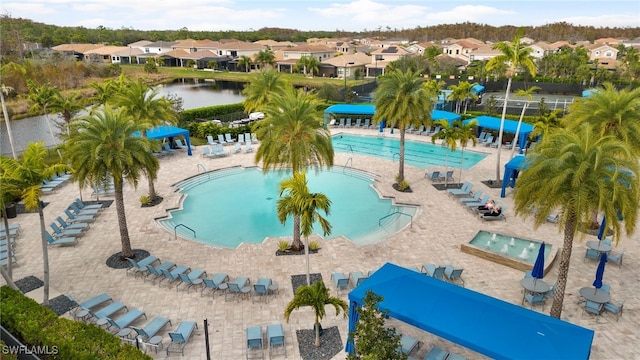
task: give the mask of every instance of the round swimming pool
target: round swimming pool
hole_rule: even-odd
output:
[[[243,243],[259,243],[268,237],[292,236],[292,219],[288,219],[284,226],[278,221],[276,211],[280,182],[291,175],[282,171],[264,174],[259,168],[247,168],[235,167],[202,174],[175,185],[185,196],[181,209],[170,211],[169,217],[159,220],[160,224],[172,233],[176,231],[181,237],[214,246],[234,248]],[[370,244],[384,239],[408,225],[417,211],[417,207],[393,204],[392,200],[380,197],[371,185],[376,181],[373,175],[348,168],[336,168],[317,173],[313,170],[306,173],[310,191],[324,193],[332,201],[331,210],[328,219],[332,225],[332,233],[329,237],[343,236],[360,245]],[[313,230],[319,234],[322,230],[318,224]]]

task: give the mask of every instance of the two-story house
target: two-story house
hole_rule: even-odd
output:
[[[308,56],[316,58],[319,63],[334,57],[335,50],[325,45],[309,45],[303,44],[295,47],[284,49],[282,51],[282,60],[277,61],[276,65],[277,71],[289,72],[293,72],[293,69],[297,61],[304,56]]]

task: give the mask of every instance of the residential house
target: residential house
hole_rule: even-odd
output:
[[[403,48],[398,46],[392,46],[384,48],[380,48],[371,52],[371,63],[366,66],[366,76],[369,77],[373,76],[384,75],[384,70],[389,63],[398,60],[402,57],[412,54]]]
[[[282,49],[291,48],[296,46],[298,45],[294,43],[289,41],[262,40],[258,40],[253,43],[265,46],[273,51],[282,50]]]
[[[592,45],[586,46],[586,47],[589,52],[589,59],[593,61],[594,60],[598,59],[601,61],[606,59],[613,60],[617,59],[618,50],[610,45],[597,43]]]
[[[470,55],[472,51],[479,48],[484,43],[480,44],[476,42],[472,42],[464,40],[459,40],[454,43],[445,45],[442,52],[452,57],[460,59],[466,61],[468,64],[470,61]]]
[[[405,48],[408,52],[419,55],[423,55],[424,54],[426,49],[430,47],[436,47],[440,49],[442,52],[443,46],[439,44],[432,42],[423,42],[421,43],[415,43],[410,45]]]
[[[325,45],[299,45],[295,47],[282,50],[282,60],[276,62],[277,71],[289,72],[293,72],[293,69],[297,61],[304,56],[308,56],[315,57],[319,63],[331,58],[334,56],[334,49],[331,48]]]
[[[142,64],[139,60],[140,56],[145,54],[143,49],[136,47],[127,46],[127,49],[116,52],[112,54],[112,63],[129,64]]]
[[[371,64],[371,56],[361,53],[356,53],[352,54],[346,54],[333,57],[322,62],[319,68],[320,76],[327,77],[348,78],[353,79],[359,76],[365,76],[367,70],[366,66]]]
[[[472,50],[469,55],[469,63],[476,61],[483,61],[488,60],[492,58],[501,54],[502,53],[498,50],[493,49],[493,44],[483,44]],[[456,57],[459,59],[461,57]]]
[[[608,37],[606,38],[595,39],[594,44],[605,44],[610,45],[615,47],[623,41],[620,39]]]
[[[556,52],[559,50],[559,47],[556,47],[548,43],[542,41],[528,46],[531,50],[530,55],[537,59],[541,59],[546,56]]]
[[[84,53],[84,61],[96,63],[108,63],[106,64],[115,63],[120,63],[120,57],[116,53],[124,50],[128,50],[129,48],[125,46],[104,46],[89,50]]]
[[[52,47],[52,50],[60,52],[66,55],[73,56],[78,60],[84,60],[85,53],[91,50],[99,48],[105,46],[102,44],[63,44]]]

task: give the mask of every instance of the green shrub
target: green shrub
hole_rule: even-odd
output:
[[[244,105],[241,103],[237,103],[235,104],[229,104],[212,106],[194,109],[185,110],[181,112],[180,117],[180,124],[186,123],[192,121],[199,119],[214,119],[222,116],[223,115],[244,111]]]
[[[288,241],[284,240],[280,240],[278,243],[278,248],[279,250],[284,252],[289,250],[290,249],[290,245]]]
[[[58,317],[51,309],[42,306],[18,291],[3,285],[0,289],[0,323],[10,332],[28,346],[43,346],[53,353],[45,358],[50,359],[123,359],[134,360],[141,359],[150,360],[151,358],[130,345],[122,345],[120,339],[97,326]]]
[[[316,251],[320,249],[320,246],[318,242],[316,241],[310,241],[309,244],[309,250],[311,250]]]
[[[140,201],[143,206],[151,204],[151,199],[149,195],[145,194],[140,196]]]

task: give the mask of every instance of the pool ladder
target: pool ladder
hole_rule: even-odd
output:
[[[208,175],[207,177],[209,180],[210,176],[210,172],[209,174],[203,164],[198,163],[197,165],[198,173],[200,173],[200,169],[202,169],[202,173],[207,173]]]
[[[352,167],[353,165],[353,159],[351,157],[349,158],[348,159],[343,167],[343,175],[345,172],[346,168],[349,164],[350,162]]]
[[[392,162],[395,161],[396,156],[398,156],[398,160],[399,162],[400,154],[398,153],[393,153],[392,158]]]
[[[196,238],[196,234],[195,230],[194,230],[183,224],[179,224],[175,226],[174,227],[174,240],[177,240],[177,228],[179,227],[183,227],[193,232],[193,236],[194,240]]]
[[[409,214],[405,213],[401,211],[396,211],[392,213],[387,215],[386,215],[379,219],[379,226],[381,226],[382,221],[387,218],[397,214],[402,215],[404,215],[410,217],[410,228],[412,228],[412,224],[413,216]]]

